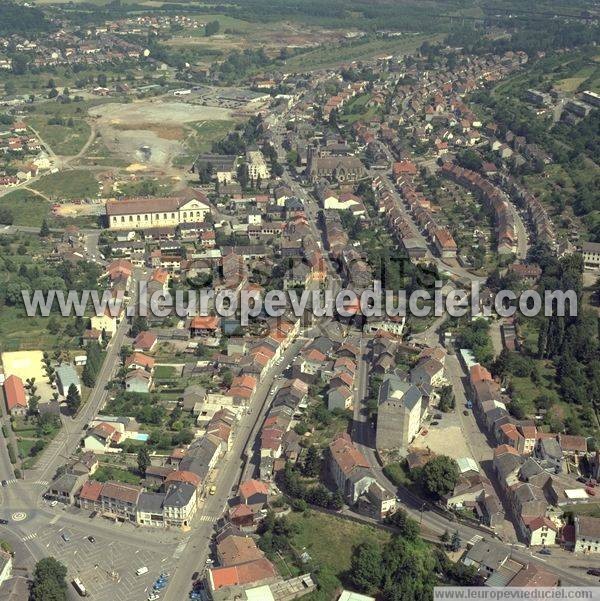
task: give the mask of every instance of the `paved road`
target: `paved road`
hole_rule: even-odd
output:
[[[200,573],[206,568],[206,560],[210,552],[209,547],[215,524],[226,509],[228,500],[236,489],[242,475],[245,462],[245,453],[247,446],[251,448],[255,437],[263,421],[264,415],[270,403],[269,391],[272,383],[286,368],[295,357],[301,347],[307,342],[303,339],[299,339],[290,345],[284,354],[282,364],[273,366],[261,379],[250,403],[249,412],[244,414],[235,430],[235,437],[227,456],[218,463],[218,471],[214,483],[217,489],[216,494],[207,496],[203,506],[196,517],[192,532],[178,564],[177,569],[165,594],[164,601],[181,601],[186,598],[192,584],[192,577],[196,572]]]
[[[108,393],[106,386],[113,377],[118,368],[118,363],[125,336],[129,328],[127,320],[124,316],[117,327],[116,332],[108,343],[106,350],[106,356],[94,387],[88,399],[79,412],[74,418],[68,417],[63,417],[63,426],[60,432],[39,458],[34,469],[30,470],[26,473],[26,478],[30,480],[51,480],[59,466],[64,464],[66,458],[70,457],[78,448],[85,429],[85,425],[95,416],[106,400]],[[133,278],[131,305],[135,303],[136,284],[137,278]]]

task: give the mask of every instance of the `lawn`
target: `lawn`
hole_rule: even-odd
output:
[[[358,42],[325,46],[298,55],[287,60],[284,69],[286,71],[295,71],[309,68],[313,69],[330,67],[342,63],[368,58],[383,53],[392,54],[409,54],[418,48],[426,40],[432,42],[438,41],[443,36],[437,35],[416,34],[390,38],[371,38]]]
[[[572,505],[565,508],[565,511],[572,513],[575,515],[584,515],[593,517],[600,518],[600,505],[593,503],[588,504]]]
[[[378,111],[377,107],[366,107],[372,96],[371,94],[362,94],[353,99],[345,108],[342,115],[340,117],[340,121],[348,124],[352,124],[361,119],[368,120],[375,116]]]
[[[67,125],[53,125],[48,123],[50,117],[46,115],[35,115],[27,119],[27,124],[36,130],[44,142],[48,144],[52,151],[58,155],[71,156],[76,155],[82,148],[90,135],[90,126],[81,118],[73,118],[73,123],[71,126]]]
[[[52,215],[50,203],[38,195],[26,189],[18,189],[0,197],[0,208],[6,208],[10,210],[13,216],[15,225],[19,225],[35,227],[40,227],[45,218],[50,227],[65,227],[71,224],[81,227],[98,227],[98,220],[97,216],[91,215],[84,215],[76,217],[62,217]],[[64,174],[60,174],[62,178]]]
[[[201,121],[190,124],[189,128],[190,132],[184,143],[184,151],[176,158],[175,163],[179,166],[190,166],[198,154],[203,153],[210,152],[213,143],[226,137],[229,133],[235,129],[236,121],[232,120],[217,120],[213,121]]]
[[[368,540],[372,540],[382,546],[390,540],[390,534],[386,532],[367,525],[357,523],[336,517],[312,511],[301,513],[293,513],[288,516],[289,521],[299,530],[292,538],[292,544],[296,552],[301,553],[305,551],[310,555],[313,561],[319,568],[319,572],[317,576],[320,586],[319,590],[305,597],[305,601],[329,601],[334,598],[334,594],[336,590],[344,587],[344,575],[350,568],[354,547]]]
[[[167,365],[159,365],[155,367],[154,375],[155,379],[159,380],[172,379],[176,377],[178,373],[178,371],[175,367]]]
[[[21,439],[17,441],[17,445],[19,452],[20,456],[24,458],[29,457],[31,450],[37,442],[37,439]]]
[[[80,169],[78,170],[71,170],[47,175],[31,185],[31,188],[39,191],[49,197],[52,201],[69,200],[75,200],[98,197],[99,189],[98,182],[91,171]]]
[[[532,415],[536,413],[534,400],[542,395],[547,395],[554,402],[558,402],[559,396],[555,388],[554,380],[555,374],[555,369],[551,361],[535,360],[537,366],[541,377],[539,382],[534,382],[530,377],[518,377],[514,375],[510,377],[514,393],[514,397],[522,401],[524,408],[528,415]]]
[[[16,190],[6,195],[0,197],[0,207],[9,209],[13,215],[15,225],[34,226],[40,227],[43,221],[50,213],[50,207],[49,203],[33,193],[26,190]]]
[[[64,334],[64,330],[57,334],[51,334],[47,329],[49,318],[39,316],[29,317],[21,310],[15,307],[4,306],[0,314],[0,352],[23,350],[35,350],[39,349],[50,350],[73,348],[77,346],[78,341]],[[62,329],[76,318],[61,318],[59,322]]]
[[[101,465],[94,474],[94,479],[101,482],[105,482],[110,480],[130,484],[139,484],[140,478],[129,470],[113,466],[114,465]]]

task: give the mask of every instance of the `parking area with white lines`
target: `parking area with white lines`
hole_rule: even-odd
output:
[[[76,576],[82,581],[88,592],[88,596],[95,601],[145,601],[157,577],[163,572],[173,572],[176,562],[172,547],[168,547],[162,552],[159,544],[155,550],[142,549],[135,546],[112,540],[109,535],[95,537],[93,543],[89,540],[88,535],[84,530],[56,522],[50,525],[42,531],[24,538],[28,540],[35,538],[37,545],[47,550],[48,555],[55,556],[67,566],[69,582]],[[149,572],[141,576],[136,576],[136,569],[146,566]]]

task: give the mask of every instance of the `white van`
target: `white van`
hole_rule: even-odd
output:
[[[148,573],[148,569],[145,565],[144,567],[141,567],[136,570],[136,575],[139,576]]]

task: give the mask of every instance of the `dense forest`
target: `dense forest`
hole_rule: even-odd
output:
[[[55,26],[47,19],[42,10],[9,1],[3,0],[0,4],[0,35],[21,33],[42,32],[51,30]]]

